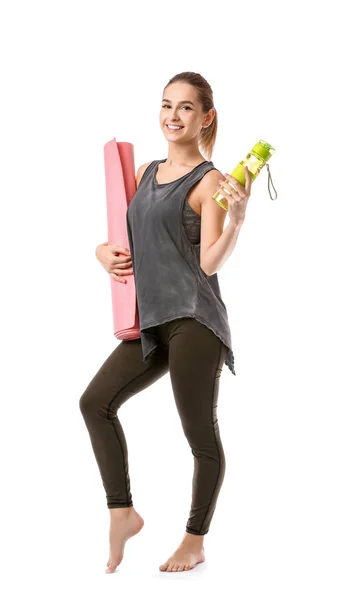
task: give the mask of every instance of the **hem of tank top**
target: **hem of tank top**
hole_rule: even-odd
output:
[[[213,329],[211,325],[207,323],[204,319],[196,314],[193,315],[186,314],[182,315],[179,315],[173,318],[167,318],[157,323],[154,323],[150,325],[145,325],[140,331],[145,334],[144,330],[150,327],[155,327],[162,324],[171,321],[183,318],[194,318],[202,324],[209,328],[220,340],[227,349],[227,355],[229,354],[232,361],[231,365],[226,355],[225,361],[224,361],[234,375],[236,375],[234,364],[235,360],[234,354],[232,349],[217,332]],[[149,351],[144,360],[145,362],[152,352],[156,350],[158,343],[156,346]],[[150,333],[146,332],[148,335],[154,335]]]
[[[225,343],[224,345],[227,349],[226,356],[224,360],[224,364],[227,365],[228,368],[233,375],[236,376],[235,365],[234,367],[234,362],[231,363],[227,357],[228,354],[233,355],[231,354],[231,350]],[[149,351],[143,360],[143,362],[147,362],[147,360],[153,356],[157,351],[159,344],[155,343],[154,347]],[[162,348],[165,349],[165,345],[162,345]]]
[[[227,353],[228,354],[230,349],[228,349],[224,360],[224,364],[226,364],[231,373],[236,377],[236,373],[234,363],[231,363],[227,357]],[[147,360],[155,354],[157,350],[159,345],[155,343],[154,347],[149,351],[143,360],[143,362],[147,362]],[[226,344],[224,344],[226,348],[227,348]],[[165,350],[165,346],[161,346],[164,348]]]

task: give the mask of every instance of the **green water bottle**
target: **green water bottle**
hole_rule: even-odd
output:
[[[252,183],[260,172],[262,168],[266,165],[268,170],[269,182],[272,181],[270,175],[269,166],[267,162],[273,154],[275,150],[271,145],[263,140],[259,140],[253,147],[252,149],[230,174],[233,177],[243,186],[245,186],[246,180],[244,168],[246,166],[248,167]],[[227,211],[229,209],[227,198],[218,191],[214,194],[213,198],[221,207]],[[229,186],[232,186],[236,192],[237,191],[233,184],[227,178],[224,182],[228,184],[228,192],[229,190]],[[269,188],[269,193],[272,200],[277,199],[277,191],[275,198],[272,198]],[[227,189],[227,185],[221,184],[221,188]]]

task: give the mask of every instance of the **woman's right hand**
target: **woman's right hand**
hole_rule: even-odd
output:
[[[132,274],[133,272],[131,256],[129,250],[115,244],[109,244],[106,242],[96,247],[96,257],[107,272],[116,280],[125,284],[127,280],[120,276],[125,275]]]

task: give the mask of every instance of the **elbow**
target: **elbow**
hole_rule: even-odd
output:
[[[200,269],[201,267],[202,273],[203,271],[205,275],[208,275],[208,273],[205,267],[201,264],[200,265]]]
[[[211,270],[201,265],[200,264],[201,269],[204,273],[206,276],[210,276],[214,274],[214,273],[216,273]]]
[[[209,269],[208,265],[204,266],[201,265],[201,269],[204,273],[206,276],[210,276],[214,275],[218,272],[219,268],[218,267]]]

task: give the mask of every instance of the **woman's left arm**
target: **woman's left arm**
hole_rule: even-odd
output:
[[[202,270],[208,275],[212,275],[220,269],[234,250],[245,216],[247,206],[251,191],[251,178],[247,167],[245,167],[246,185],[242,186],[235,178],[225,173],[224,175],[216,170],[209,171],[201,182],[200,190],[201,212],[201,241],[200,258]],[[227,227],[223,230],[225,218],[228,213],[211,198],[217,190],[227,199],[229,220]],[[228,179],[237,190],[226,184],[227,188],[219,187],[224,183],[224,179]]]

